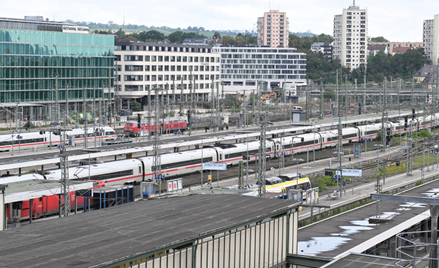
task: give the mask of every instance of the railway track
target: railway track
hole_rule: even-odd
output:
[[[380,160],[379,167],[381,168],[388,165],[391,163],[400,163],[407,160],[406,146],[397,151],[389,154],[389,159],[386,161],[382,161],[386,154],[380,155]],[[425,148],[432,147],[433,145],[433,138],[431,137],[422,140],[418,140],[414,142],[415,145],[411,153],[413,158],[414,157],[422,156],[423,150],[421,146],[425,141]],[[184,184],[184,187],[191,187],[201,185],[201,174],[199,173],[182,176]],[[279,158],[274,158],[267,161],[267,177],[273,177],[278,174],[279,162]],[[219,181],[237,177],[238,166],[234,166],[227,169],[227,172],[219,172]],[[324,153],[321,151],[316,151],[316,156],[315,160],[330,159],[332,149],[330,153]],[[372,160],[373,164],[360,167],[365,171],[377,169],[376,162]],[[284,162],[285,168],[297,165],[286,158]],[[251,162],[248,169],[257,172],[257,163]],[[298,154],[295,154],[295,157],[302,158],[306,158],[307,153],[302,153]],[[212,172],[212,183],[217,181],[216,172]],[[209,173],[205,171],[204,182],[208,182],[207,177]],[[371,142],[367,144],[380,144],[380,142]],[[345,150],[346,150],[354,146],[344,146]],[[362,181],[355,181],[358,182],[362,182],[366,183],[371,181],[364,180]],[[275,170],[273,175],[272,168],[276,169]],[[396,141],[393,142],[395,143],[392,147],[396,145]],[[313,153],[310,150],[310,155]],[[253,174],[252,171],[249,175]]]

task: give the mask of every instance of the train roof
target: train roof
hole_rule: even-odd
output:
[[[125,160],[118,160],[116,166],[115,162],[109,162],[100,164],[96,164],[86,165],[74,167],[69,168],[69,179],[73,180],[78,178],[78,176],[84,177],[88,176],[90,169],[90,175],[98,175],[97,172],[109,173],[113,170],[115,171],[120,169],[123,165],[126,169],[137,167],[140,163],[140,161],[136,159],[129,159]],[[49,180],[58,179],[61,177],[61,169],[56,169],[54,170],[48,170],[40,173],[44,176]]]

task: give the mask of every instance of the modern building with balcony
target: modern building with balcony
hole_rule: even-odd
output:
[[[221,58],[221,81],[224,86],[226,92],[236,93],[245,90],[256,90],[258,83],[261,83],[263,91],[271,92],[271,90],[277,87],[282,88],[285,84],[285,89],[290,91],[298,86],[306,85],[306,53],[298,53],[296,48],[281,48],[259,47],[214,47],[213,51],[220,54]]]
[[[315,53],[322,53],[325,58],[332,59],[333,57],[333,46],[327,42],[314,42],[311,46],[311,51],[313,51]]]
[[[289,22],[285,12],[280,12],[277,10],[270,10],[270,12],[265,12],[263,17],[259,17],[257,23],[257,33],[258,37],[257,40],[259,46],[269,46],[274,48],[281,47],[288,48],[289,40]]]
[[[181,95],[186,100],[191,92],[195,95],[198,100],[207,100],[212,88],[213,84],[219,83],[220,65],[220,61],[219,54],[213,50],[212,45],[185,45],[165,43],[119,42],[116,45],[116,84],[117,92],[124,100],[139,99],[143,105],[147,105],[149,93],[151,97],[154,101],[156,89],[161,91],[157,94],[164,95],[169,98],[173,93],[179,100]]]
[[[108,98],[112,95],[108,89],[113,87],[114,59],[114,36],[90,34],[88,28],[60,22],[45,20],[40,16],[33,16],[22,19],[0,18],[0,106],[4,109],[9,109],[13,110],[21,106],[22,114],[29,114],[32,120],[53,120],[55,112],[62,118],[66,111],[81,111],[84,98],[90,101],[103,97]],[[103,88],[108,88],[105,94]]]
[[[346,9],[344,9],[342,15],[334,15],[334,27],[333,31],[334,43],[334,57],[338,57],[340,60],[342,65],[352,70],[362,66],[367,66],[367,50],[368,42],[367,38],[368,34],[368,10],[355,5],[355,0],[353,5]]]
[[[428,20],[424,20],[423,27],[423,43],[426,57],[435,65],[439,64],[439,14],[438,14],[434,16],[434,19]]]

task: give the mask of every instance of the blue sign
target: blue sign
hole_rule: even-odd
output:
[[[59,123],[55,122],[51,122],[50,125],[57,126],[55,125],[59,125]]]
[[[156,177],[156,179],[159,179],[164,180],[165,179],[165,175],[157,174]]]
[[[16,137],[18,140],[23,139],[23,137],[19,135]]]
[[[284,156],[288,156],[289,155],[285,152],[280,155]]]
[[[105,130],[103,129],[101,129],[100,132],[105,132]]]
[[[338,180],[343,179],[343,176],[341,175],[333,175],[333,179],[340,179]]]
[[[438,154],[438,152],[436,151],[430,151],[430,154]]]
[[[370,138],[360,138],[359,140],[360,142],[369,141],[369,142],[374,140]]]
[[[369,139],[365,139],[370,142],[374,140],[370,138],[367,138]]]
[[[184,132],[174,132],[175,135],[184,135]]]
[[[60,149],[64,148],[64,145],[58,145],[57,148]]]

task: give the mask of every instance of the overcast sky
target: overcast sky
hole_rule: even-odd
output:
[[[257,18],[270,9],[276,9],[286,12],[290,23],[289,29],[293,32],[303,32],[310,31],[316,34],[324,33],[332,35],[333,19],[334,15],[341,14],[342,10],[352,5],[352,1],[330,0],[308,0],[304,1],[294,0],[273,0],[269,1],[257,0],[159,0],[131,0],[127,1],[113,0],[23,0],[19,1],[2,1],[0,17],[22,18],[26,15],[39,15],[52,20],[62,21],[68,19],[76,21],[88,21],[104,23],[111,21],[122,25],[125,14],[125,24],[143,24],[149,26],[164,26],[185,28],[189,26],[205,27],[206,29],[243,30],[255,30]],[[434,15],[439,13],[439,0],[357,0],[356,5],[367,8],[369,12],[369,37],[382,36],[392,41],[415,41],[422,42],[422,25],[424,19],[433,19]]]

